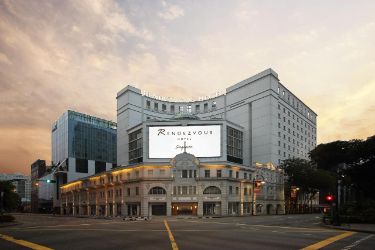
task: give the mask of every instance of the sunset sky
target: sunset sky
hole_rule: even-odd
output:
[[[375,1],[300,1],[200,1],[159,1],[155,0],[131,1],[58,0],[53,1],[0,0],[0,172],[30,174],[30,164],[38,158],[51,161],[51,123],[66,110],[70,109],[111,120],[116,121],[116,93],[128,84],[161,96],[184,97],[201,96],[224,90],[228,87],[267,68],[272,68],[278,73],[281,82],[318,114],[318,143],[357,138],[363,139],[375,133]]]

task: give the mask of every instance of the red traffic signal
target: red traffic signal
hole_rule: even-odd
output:
[[[328,202],[332,202],[334,197],[332,195],[328,195],[327,194],[326,199]]]

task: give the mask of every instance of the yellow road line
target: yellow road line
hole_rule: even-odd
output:
[[[0,233],[0,238],[4,240],[6,240],[17,244],[20,245],[27,247],[31,249],[38,250],[53,250],[53,249],[43,246],[30,242],[23,240],[18,240],[10,236],[5,235],[1,234]]]
[[[171,244],[173,250],[178,250],[178,247],[176,243],[172,233],[166,220],[164,220],[164,223],[166,228],[168,232],[169,237]]]
[[[352,232],[345,232],[345,233],[337,235],[338,236],[331,237],[324,240],[316,243],[312,245],[306,247],[300,250],[314,250],[322,248],[334,242],[350,236],[356,233]]]

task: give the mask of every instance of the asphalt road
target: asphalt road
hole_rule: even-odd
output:
[[[20,224],[13,226],[0,228],[0,249],[70,249],[183,249],[300,249],[310,246],[314,249],[357,249],[375,249],[375,235],[362,233],[351,233],[321,227],[318,215],[290,215],[243,217],[232,217],[209,219],[164,217],[154,218],[150,221],[125,221],[118,219],[105,219],[79,218],[24,214],[16,216]]]

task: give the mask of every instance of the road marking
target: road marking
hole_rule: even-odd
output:
[[[178,247],[176,243],[172,233],[166,220],[164,220],[164,223],[166,228],[168,232],[169,237],[171,244],[173,250],[178,250]]]
[[[328,238],[322,241],[316,243],[312,245],[306,247],[300,250],[314,250],[322,248],[334,242],[350,236],[356,233],[352,232],[346,232],[341,234],[340,234],[336,236]]]
[[[374,236],[375,235],[369,235],[356,241],[350,245],[347,246],[342,249],[343,250],[348,250],[360,244],[361,242],[366,240]]]
[[[17,244],[20,245],[27,247],[31,249],[38,250],[53,250],[53,249],[40,245],[30,242],[23,240],[18,240],[10,236],[5,235],[1,234],[0,233],[0,238],[4,240],[12,242]]]
[[[229,225],[234,225],[239,226],[239,225],[243,226],[254,227],[273,228],[289,229],[294,230],[303,230],[321,232],[335,232],[338,230],[328,229],[313,228],[303,227],[294,227],[284,226],[270,225],[250,224],[246,224],[240,223],[242,224],[236,223],[220,222],[216,222],[210,221],[212,222],[205,221],[187,220],[184,222],[193,223],[210,224]]]

